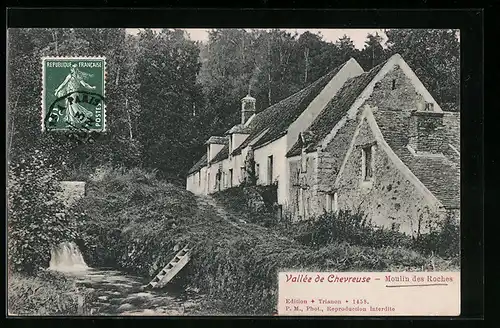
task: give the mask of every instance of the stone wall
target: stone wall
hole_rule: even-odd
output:
[[[362,180],[362,145],[373,143],[375,139],[368,124],[364,123],[355,142],[355,146],[349,157],[339,180],[338,189],[338,205],[340,209],[364,213],[374,224],[397,230],[412,235],[416,235],[427,232],[436,221],[442,217],[443,213],[437,206],[429,202],[421,191],[402,173],[402,169],[390,159],[385,150],[375,143],[373,157],[373,180],[368,183]]]
[[[306,170],[302,171],[302,159],[300,155],[289,159],[288,162],[290,173],[289,200],[286,210],[286,214],[291,217],[293,221],[308,219],[314,216],[321,214],[322,210],[321,206],[318,201],[318,190],[317,173],[316,175],[318,158],[314,152],[310,154],[304,154],[306,157]],[[299,207],[299,203],[302,198],[302,205]]]
[[[323,151],[318,152],[318,174],[319,192],[327,192],[331,190],[346,154],[348,148],[350,144],[359,121],[355,119],[352,120],[347,120],[345,124],[338,132],[331,142],[327,145]]]
[[[395,65],[393,69],[391,70],[379,81],[375,85],[372,93],[365,103],[373,107],[378,107],[379,109],[388,110],[409,111],[416,110],[419,103],[423,103],[423,96],[417,92],[412,82],[398,65]],[[363,104],[360,108],[364,106]]]
[[[460,153],[461,149],[460,144],[460,112],[445,112],[443,118],[444,132],[444,138],[448,144],[445,144],[444,151],[445,155],[451,160],[459,167],[460,165]]]
[[[291,184],[289,190],[289,195],[290,203],[288,207],[288,214],[295,220],[302,219],[306,219],[323,214],[326,208],[326,195],[331,192],[334,183],[341,166],[357,125],[357,120],[348,120],[325,150],[307,154],[309,159],[306,172],[301,172],[301,156],[294,157],[288,159]],[[304,217],[298,214],[298,209],[299,185],[303,192],[304,202],[309,204],[308,216]]]
[[[443,118],[443,124],[445,127],[444,131],[444,135],[452,145],[459,148],[460,146],[460,112],[445,112]]]
[[[443,124],[443,113],[414,111],[410,118],[409,140],[409,144],[416,152],[431,153],[435,154],[444,152],[444,142],[443,135],[444,131]]]

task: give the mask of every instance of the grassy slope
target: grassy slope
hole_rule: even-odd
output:
[[[379,248],[355,246],[340,242],[318,249],[314,249],[297,242],[278,230],[266,228],[257,224],[240,222],[238,213],[221,206],[211,198],[196,196],[176,186],[157,180],[154,175],[135,170],[124,172],[108,171],[98,181],[90,182],[88,192],[76,212],[85,214],[79,215],[82,243],[86,245],[84,253],[91,265],[116,266],[150,278],[174,256],[173,245],[189,242],[195,246],[191,263],[183,271],[190,285],[218,300],[219,304],[226,312],[242,314],[270,314],[276,305],[277,289],[277,271],[285,270],[373,271],[446,269],[450,263],[438,258],[430,258],[403,248]]]
[[[10,315],[32,315],[36,316],[47,315],[83,315],[88,314],[88,310],[87,306],[93,296],[91,293],[76,290],[74,282],[68,281],[63,275],[53,272],[39,272],[37,276],[32,277],[15,273],[9,275],[8,280],[8,307]]]

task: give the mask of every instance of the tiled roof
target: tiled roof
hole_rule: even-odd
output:
[[[205,153],[198,162],[196,162],[192,168],[188,171],[188,175],[189,175],[198,171],[202,168],[206,166],[207,166],[207,156],[206,151]]]
[[[367,72],[347,80],[342,87],[328,104],[316,118],[311,125],[306,131],[311,137],[306,147],[306,151],[310,152],[315,150],[317,146],[330,132],[343,116],[345,116],[350,108],[358,97],[373,79],[384,65],[385,61],[368,72]],[[299,140],[292,147],[287,154],[287,157],[299,155],[301,151],[301,146]]]
[[[447,208],[460,208],[460,171],[459,166],[454,163],[448,157],[433,157],[415,156],[407,149],[408,139],[408,128],[409,120],[408,115],[401,111],[379,110],[375,114],[376,121],[386,141],[395,153],[412,172],[441,203]]]
[[[291,157],[300,155],[302,151],[302,146],[303,144],[301,140],[298,140],[291,148],[288,152],[287,151],[286,157]]]
[[[242,150],[253,142],[252,146],[257,147],[267,142],[273,141],[284,135],[289,127],[307,107],[310,103],[322,90],[328,83],[342,68],[346,64],[344,63],[303,89],[279,102],[257,113],[250,123],[245,129],[249,135],[240,146],[233,150],[233,155],[240,154]],[[229,148],[226,143],[222,150],[209,162],[214,163],[226,159],[229,155]],[[259,139],[254,141],[258,137]]]
[[[251,133],[251,129],[242,124],[239,124],[234,126],[225,133],[227,134],[231,134],[235,133],[244,134],[249,134]]]
[[[251,131],[249,137],[238,147],[233,152],[233,154],[240,154],[241,150],[248,146],[252,140],[263,133],[265,129],[270,129],[256,141],[252,146],[256,147],[275,140],[279,138],[285,134],[288,128],[300,115],[328,83],[340,70],[346,64],[342,64],[324,76],[320,78],[305,88],[277,103],[256,114],[250,123],[248,127]]]
[[[229,139],[226,137],[212,136],[207,140],[206,144],[221,144],[225,145],[228,144]]]

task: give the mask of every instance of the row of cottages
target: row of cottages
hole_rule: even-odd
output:
[[[367,73],[352,59],[304,89],[259,113],[255,113],[255,99],[248,96],[242,99],[242,123],[229,130],[225,137],[211,137],[207,143],[207,154],[188,172],[187,189],[195,193],[206,194],[240,184],[245,179],[247,158],[253,156],[259,184],[278,183],[278,203],[283,206],[283,211],[294,220],[308,219],[331,211],[345,210],[364,213],[373,223],[413,235],[424,233],[438,220],[450,214],[459,219],[460,199],[460,141],[459,134],[460,116],[458,112],[444,112],[401,56],[396,54]]]

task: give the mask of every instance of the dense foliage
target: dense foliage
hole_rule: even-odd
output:
[[[95,297],[90,290],[78,290],[73,282],[65,278],[64,275],[53,272],[45,271],[41,271],[35,276],[27,276],[16,273],[9,276],[8,281],[8,306],[9,314],[38,316],[49,315],[86,315],[90,314],[89,305]]]
[[[196,202],[194,196],[189,192],[157,178],[155,171],[146,171],[139,169],[133,169],[102,167],[91,176],[87,186],[87,196],[81,199],[72,209],[70,215],[76,218],[78,225],[78,232],[77,241],[88,264],[94,267],[112,267],[116,266],[148,276],[154,271],[151,267],[136,261],[140,260],[151,264],[155,261],[165,261],[171,256],[176,242],[183,239],[182,230],[187,225],[199,222],[199,215],[196,211]]]
[[[284,235],[290,236],[295,240],[304,245],[316,249],[327,246],[333,243],[344,242],[354,245],[379,248],[384,247],[403,247],[414,250],[425,255],[435,254],[444,258],[453,259],[455,264],[459,264],[460,248],[460,230],[459,223],[455,217],[448,216],[442,221],[438,221],[435,226],[427,233],[414,238],[397,231],[376,226],[361,213],[352,213],[348,211],[339,211],[339,213],[326,213],[314,219],[297,222],[292,224],[285,220],[279,220],[276,212],[272,206],[276,200],[275,189],[271,186],[243,187],[239,186],[222,191],[213,195],[217,202],[236,216],[248,221],[267,227],[271,227]],[[256,198],[264,204],[258,207],[254,206]]]
[[[17,163],[10,166],[8,188],[8,254],[10,269],[14,271],[23,271],[32,273],[48,266],[52,247],[63,241],[72,240],[76,233],[76,227],[73,220],[63,213],[64,209],[62,203],[57,201],[56,195],[61,190],[57,180],[59,170],[51,164],[47,164],[47,156],[42,151],[34,150],[33,154],[27,154]]]

